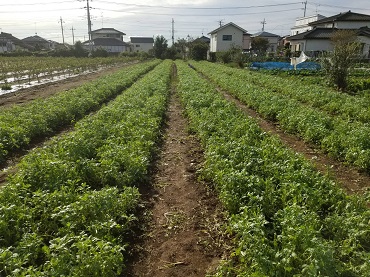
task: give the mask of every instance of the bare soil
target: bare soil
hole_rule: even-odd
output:
[[[226,253],[229,240],[225,232],[222,228],[223,213],[214,191],[210,186],[198,180],[197,169],[201,168],[203,161],[203,152],[200,144],[194,136],[188,133],[188,123],[183,115],[183,110],[176,92],[173,88],[171,95],[164,128],[163,141],[153,171],[153,183],[146,189],[142,188],[143,200],[147,213],[146,229],[144,233],[139,234],[141,240],[135,252],[134,260],[127,270],[126,276],[142,277],[149,276],[163,277],[190,276],[204,276],[209,272],[214,271],[220,260]],[[335,179],[350,193],[360,193],[370,185],[370,176],[359,172],[356,168],[345,165],[329,157],[313,146],[306,143],[297,137],[283,132],[278,126],[259,117],[257,113],[224,91],[225,98],[236,103],[246,114],[257,119],[262,129],[274,135],[278,135],[286,145],[313,162],[317,168],[324,174],[329,174]],[[99,72],[72,78],[51,84],[22,90],[10,95],[0,96],[0,108],[16,104],[21,104],[40,97],[48,97],[56,93],[70,89],[91,81],[100,76],[114,72],[121,67],[116,67]],[[5,178],[0,174],[0,182]]]
[[[169,104],[163,142],[154,171],[154,190],[144,197],[148,201],[147,205],[151,207],[151,214],[147,233],[144,238],[140,253],[133,265],[129,276],[141,277],[148,276],[164,277],[189,276],[204,276],[208,273],[213,272],[217,266],[225,248],[222,227],[222,211],[215,194],[207,185],[197,180],[196,171],[203,163],[203,153],[200,145],[196,138],[188,133],[188,124],[183,115],[183,111],[177,93],[173,90]]]

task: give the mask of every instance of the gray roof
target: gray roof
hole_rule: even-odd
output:
[[[279,35],[273,34],[268,32],[262,31],[260,32],[258,32],[252,35],[252,37],[280,37]]]
[[[357,35],[370,37],[370,28],[366,27],[362,27],[358,29],[347,29],[327,28],[315,28],[309,31],[288,37],[288,40],[296,40],[315,39],[330,39],[335,32],[339,30],[349,30],[356,31]]]
[[[40,42],[41,43],[49,43],[48,40],[45,39],[37,35],[33,36],[27,37],[21,40],[24,42],[27,43],[33,42],[34,43]]]
[[[347,12],[343,13],[342,13],[329,17],[309,23],[309,25],[311,25],[313,26],[325,23],[330,23],[340,21],[370,21],[370,15],[357,13],[354,13],[350,11]]]
[[[248,32],[244,29],[240,27],[232,22],[228,23],[227,24],[220,27],[208,33],[209,34],[217,33],[218,31],[223,29],[224,28],[229,26],[233,26],[238,29],[242,31],[243,33],[247,33]]]
[[[130,46],[125,42],[115,38],[96,38],[92,40],[94,46]],[[89,41],[87,41],[83,43],[88,45]]]
[[[154,43],[154,41],[153,37],[130,37],[131,44],[132,43]]]
[[[206,37],[207,36],[203,36],[201,37],[200,37],[194,40],[194,42],[197,42],[210,43],[210,38]]]
[[[118,33],[122,35],[126,35],[126,34],[113,28],[102,28],[98,29],[90,32],[93,33],[104,33],[104,34],[108,33],[112,33],[116,34]]]

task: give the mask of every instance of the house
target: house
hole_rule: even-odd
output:
[[[208,46],[210,43],[210,38],[207,37],[203,35],[203,36],[197,38],[192,42],[195,43],[206,43]]]
[[[123,52],[130,52],[130,45],[123,41],[123,36],[126,34],[113,28],[102,28],[92,31],[91,32],[91,41],[85,41],[83,44],[86,50],[93,51],[100,49],[103,49],[112,54],[117,54]]]
[[[315,15],[297,18],[295,24],[295,26],[291,28],[290,36],[291,34],[291,36],[308,31],[313,29],[313,26],[309,25],[310,23],[326,18],[325,16],[318,14]]]
[[[119,39],[115,38],[93,38],[91,42],[89,41],[84,42],[83,44],[85,48],[85,49],[94,51],[99,49],[103,49],[112,54],[117,54],[123,52],[129,52],[130,50],[130,45],[127,43]]]
[[[256,33],[251,36],[252,40],[254,38],[260,37],[259,38],[267,39],[269,43],[269,48],[266,50],[269,52],[274,52],[276,51],[279,44],[280,38],[280,36],[275,34],[270,33],[265,31],[261,31],[261,32]]]
[[[22,39],[23,43],[27,44],[31,46],[36,50],[51,50],[53,46],[49,41],[37,35],[33,35],[35,36],[25,37],[27,38]]]
[[[91,32],[91,39],[93,40],[97,38],[114,38],[123,41],[123,36],[126,35],[126,34],[113,28],[102,28],[92,31]]]
[[[35,49],[31,46],[24,43],[24,42],[17,38],[12,35],[12,34],[4,32],[1,32],[0,35],[0,53],[11,52],[13,52],[17,50],[29,50],[31,51]]]
[[[210,52],[215,52],[226,51],[233,47],[238,47],[244,50],[249,49],[250,41],[250,34],[248,34],[246,30],[240,27],[232,22],[222,26],[208,33],[211,37],[210,38]]]
[[[135,52],[149,52],[154,46],[154,41],[153,37],[130,37],[130,41],[132,45],[132,51]]]
[[[369,58],[370,54],[370,15],[355,13],[348,11],[349,12],[342,13],[316,21],[309,23],[309,25],[313,27],[313,29],[296,35],[290,36],[289,39],[291,46],[290,45],[292,51],[296,51],[313,52],[314,56],[323,51],[333,51],[333,46],[331,40],[332,35],[339,30],[352,30],[356,32],[358,39],[362,44],[362,48],[361,51],[363,56]]]

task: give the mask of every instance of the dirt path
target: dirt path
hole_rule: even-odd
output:
[[[148,234],[142,246],[143,252],[133,266],[131,276],[141,277],[148,276],[164,277],[189,276],[205,276],[207,272],[214,270],[220,260],[222,245],[220,238],[221,214],[217,198],[207,186],[197,181],[196,169],[202,164],[203,155],[199,142],[191,135],[187,133],[187,122],[182,113],[183,111],[177,94],[173,92],[170,100],[164,137],[163,145],[156,164],[154,180],[154,192],[144,196],[150,203],[152,214]]]
[[[311,160],[314,165],[319,171],[332,177],[339,182],[342,186],[349,194],[358,193],[363,193],[370,185],[370,176],[364,173],[359,172],[357,169],[351,166],[347,166],[323,153],[313,145],[305,142],[297,136],[285,133],[279,126],[269,121],[267,121],[260,117],[257,112],[249,108],[244,104],[226,92],[219,89],[223,94],[226,99],[233,102],[248,115],[256,119],[261,128],[267,132],[279,136],[283,143],[294,151],[302,154],[309,160]]]

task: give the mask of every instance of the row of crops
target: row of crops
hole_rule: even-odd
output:
[[[52,97],[45,99],[39,99],[22,106],[14,106],[0,110],[0,163],[4,162],[11,152],[17,149],[21,149],[27,147],[32,140],[38,137],[43,137],[80,118],[90,111],[97,109],[102,103],[106,102],[114,97],[124,89],[130,86],[141,76],[153,68],[159,61],[152,61],[130,66],[126,69],[116,73],[104,77],[75,89],[60,93]]]
[[[248,117],[232,104],[224,99],[209,82],[202,78],[186,64],[177,62],[179,83],[178,88],[193,131],[198,134],[205,150],[205,165],[201,176],[215,184],[222,202],[230,213],[229,229],[236,235],[235,243],[236,247],[229,260],[220,267],[217,276],[370,276],[370,212],[364,199],[358,196],[347,196],[333,181],[317,172],[310,163],[301,156],[288,149],[275,137],[265,133],[254,120]],[[202,72],[210,76],[222,70],[207,63],[202,65]],[[225,83],[249,83],[224,73],[218,75],[220,79],[225,79]]]
[[[82,73],[88,71],[93,71],[119,63],[128,62],[133,59],[127,57],[117,58],[118,57],[102,58],[69,58],[47,57],[0,57],[0,88],[11,89],[12,84],[30,83],[32,81],[40,82],[44,78],[52,79],[57,76],[69,76]],[[9,84],[9,88],[5,86]]]
[[[107,105],[94,114],[86,117],[76,123],[74,130],[51,140],[45,146],[33,150],[23,158],[17,166],[19,170],[8,178],[8,183],[0,190],[0,276],[117,276],[121,274],[124,263],[125,254],[128,250],[140,194],[136,186],[146,180],[149,163],[159,136],[168,97],[171,62],[163,62],[157,66]],[[138,69],[131,68],[124,73],[90,88],[96,94],[100,91],[112,90],[112,87],[124,89],[128,80],[121,82],[132,69],[138,77]],[[141,74],[155,64],[151,63],[141,66]]]
[[[278,122],[281,127],[287,131],[299,135],[306,141],[313,142],[330,155],[349,164],[352,164],[370,174],[370,128],[369,124],[370,120],[370,97],[358,97],[341,94],[318,85],[311,85],[295,83],[281,77],[265,76],[261,74],[248,71],[243,71],[209,63],[192,63],[196,68],[224,89],[233,94],[242,101],[259,112],[268,119]]]

